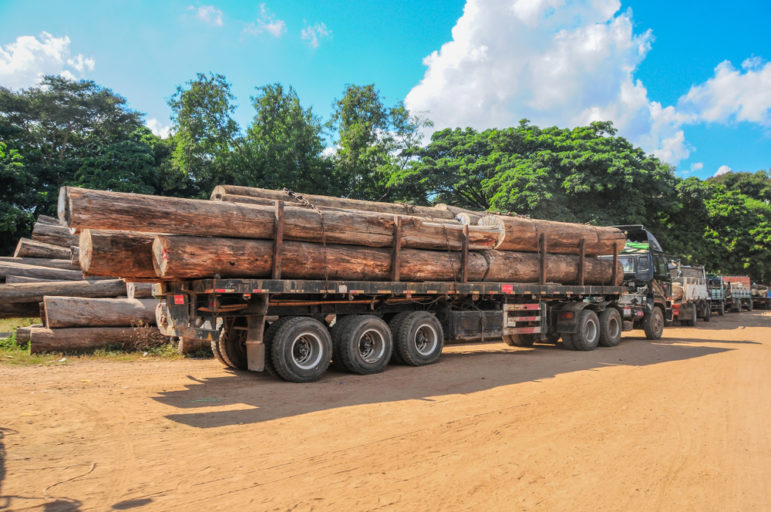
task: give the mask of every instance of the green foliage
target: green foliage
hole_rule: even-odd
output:
[[[729,190],[734,190],[754,199],[767,202],[771,202],[771,176],[770,171],[760,170],[754,173],[746,172],[731,172],[707,179],[712,184],[722,184]]]

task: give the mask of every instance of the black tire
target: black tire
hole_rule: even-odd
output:
[[[216,360],[220,362],[223,366],[230,367],[230,366],[225,360],[222,356],[220,351],[219,344],[219,338],[217,339],[213,339],[210,343],[212,352]],[[220,336],[223,334],[221,332]]]
[[[348,371],[362,375],[377,373],[383,371],[390,360],[393,348],[392,335],[389,326],[379,317],[372,315],[351,315],[342,318],[331,330],[333,345],[333,359],[340,362]]]
[[[562,336],[562,345],[563,349],[570,350],[575,350],[572,343],[572,338],[573,334],[571,333],[563,333]]]
[[[393,343],[393,347],[390,364],[395,364],[404,365],[405,363],[400,356],[396,347],[396,337],[401,325],[403,322],[411,312],[401,312],[393,316],[388,323],[390,329],[392,334]]]
[[[226,319],[220,334],[218,345],[219,357],[230,367],[239,370],[247,370],[247,365],[246,348],[245,344],[247,332],[244,328],[238,329],[235,327],[245,327],[246,322],[245,318],[237,318],[233,319]]]
[[[707,301],[705,308],[703,319],[705,322],[709,322],[711,318],[711,304]]]
[[[400,323],[398,331],[394,335],[395,340],[394,348],[404,363],[411,366],[420,366],[435,363],[441,355],[444,342],[443,330],[441,324],[432,313],[421,311],[415,311],[407,314]]]
[[[725,313],[725,305],[724,301],[720,301],[718,310],[718,314],[719,316],[723,316]]]
[[[278,329],[285,323],[293,317],[281,317],[265,328],[263,337],[263,341],[265,348],[265,357],[264,366],[266,373],[272,376],[278,376],[272,360],[272,352],[273,340]]]
[[[578,331],[570,335],[570,343],[574,350],[589,351],[593,350],[598,346],[600,337],[600,323],[597,315],[593,310],[585,309],[579,313],[578,320]]]
[[[617,346],[620,342],[623,329],[623,324],[622,317],[616,308],[607,308],[599,314],[600,332],[599,345],[607,347]]]
[[[754,311],[753,310],[753,301],[749,299],[747,309],[750,312]]]
[[[557,332],[549,332],[545,337],[544,342],[547,343],[556,345],[559,342],[561,334]]]
[[[655,306],[650,314],[645,316],[643,323],[643,328],[648,340],[657,340],[662,338],[664,327],[664,315],[660,307]]]
[[[697,318],[697,310],[695,304],[690,304],[686,316],[682,316],[683,312],[682,306],[680,310],[681,318],[680,323],[684,326],[691,326],[689,327],[695,326]]]
[[[510,346],[525,347],[532,347],[535,342],[538,341],[539,337],[537,334],[515,334],[513,335],[503,335],[503,340],[506,344]]]
[[[319,321],[309,317],[290,317],[278,327],[271,341],[271,360],[276,372],[282,379],[292,382],[310,382],[318,380],[328,368],[332,354],[332,342],[330,334],[325,325]]]

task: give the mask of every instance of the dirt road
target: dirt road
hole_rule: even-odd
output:
[[[771,499],[771,313],[758,311],[716,318],[695,328],[669,328],[660,342],[647,342],[636,331],[626,334],[621,346],[580,353],[543,345],[535,349],[513,348],[500,344],[450,346],[438,365],[420,368],[390,367],[385,373],[367,377],[331,372],[317,384],[289,384],[258,375],[227,371],[211,360],[116,362],[81,362],[59,367],[0,367],[0,507],[12,510],[483,510],[742,510],[769,510]]]

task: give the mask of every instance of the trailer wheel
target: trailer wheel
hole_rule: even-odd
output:
[[[280,317],[266,328],[264,332],[263,339],[265,350],[265,355],[264,368],[267,373],[272,376],[278,376],[272,360],[272,352],[273,340],[278,329],[289,320],[293,317]]]
[[[711,304],[707,301],[704,312],[703,319],[705,322],[709,322],[711,318]]]
[[[574,350],[574,348],[572,342],[572,338],[573,334],[571,333],[563,333],[562,336],[562,348],[568,350]]]
[[[660,307],[654,307],[652,312],[643,319],[643,328],[647,338],[651,340],[656,340],[662,338],[664,327],[664,316]]]
[[[718,310],[718,314],[719,316],[723,316],[725,313],[725,305],[724,301],[720,301]]]
[[[311,382],[319,379],[328,368],[332,353],[332,341],[328,330],[324,324],[310,317],[290,317],[278,327],[271,341],[271,360],[276,372],[282,379],[292,382]]]
[[[441,355],[444,342],[443,330],[441,324],[433,314],[423,311],[415,311],[409,313],[403,318],[395,335],[395,349],[405,364],[412,366],[420,366],[435,363]]]
[[[753,301],[749,299],[747,309],[749,312],[753,311]]]
[[[683,316],[683,309],[681,306],[680,313],[681,318],[680,320],[680,324],[686,326],[693,326],[696,324],[697,316],[697,311],[696,304],[692,303],[689,306],[688,312],[686,316]]]
[[[230,367],[230,366],[225,360],[221,354],[220,349],[219,338],[217,339],[213,339],[210,343],[212,352],[216,360],[220,362],[223,366]],[[220,337],[223,335],[220,333]]]
[[[405,363],[401,357],[396,347],[396,338],[400,329],[400,327],[403,322],[411,312],[400,312],[392,317],[388,324],[392,334],[394,349],[393,347],[391,358],[391,364],[397,364],[404,365]]]
[[[579,314],[578,323],[578,331],[570,335],[570,343],[574,350],[589,351],[594,350],[598,345],[600,337],[600,325],[598,316],[593,310],[585,309]]]
[[[218,344],[219,355],[224,362],[230,367],[239,370],[246,370],[247,366],[246,349],[245,344],[247,332],[245,329],[236,329],[236,324],[245,324],[245,318],[233,318],[226,319],[221,332]],[[245,327],[245,325],[238,325],[238,327]]]
[[[331,331],[333,342],[333,359],[340,362],[350,372],[363,375],[381,372],[389,362],[393,348],[392,335],[388,325],[379,317],[372,315],[349,315],[340,320]]]
[[[610,307],[601,312],[599,316],[600,328],[600,332],[599,345],[610,347],[617,346],[620,342],[623,325],[621,316],[617,309]]]

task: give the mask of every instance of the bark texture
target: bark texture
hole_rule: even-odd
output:
[[[44,301],[44,323],[47,328],[77,327],[120,326],[146,326],[155,324],[155,308],[158,300],[150,299],[107,298],[45,296]]]

